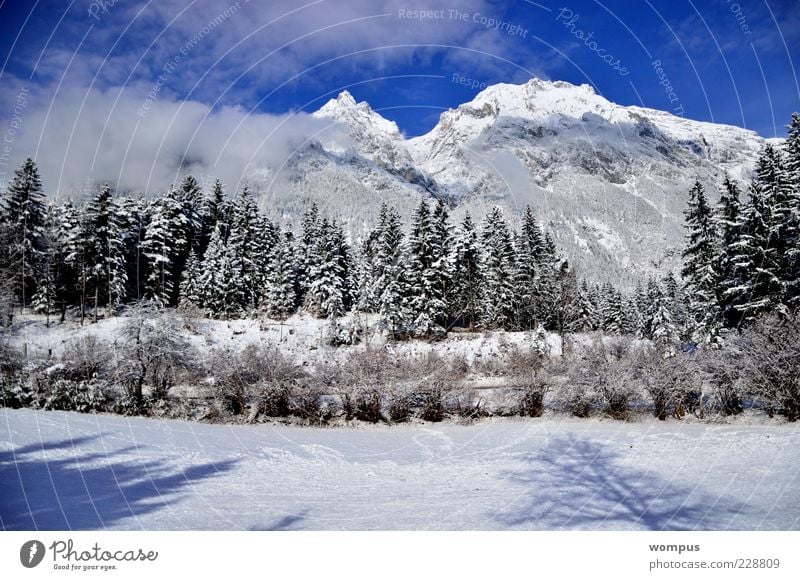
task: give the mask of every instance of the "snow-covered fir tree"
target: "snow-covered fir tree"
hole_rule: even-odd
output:
[[[725,173],[720,200],[715,213],[714,219],[719,242],[715,265],[719,282],[717,288],[716,297],[725,326],[732,328],[738,327],[742,318],[742,313],[737,307],[746,297],[740,290],[749,275],[737,261],[737,255],[742,249],[743,220],[739,186]]]
[[[327,219],[323,219],[318,226],[319,235],[309,250],[309,255],[314,257],[309,261],[310,269],[306,271],[310,282],[305,299],[305,305],[309,312],[316,316],[334,319],[343,315],[348,301],[349,291],[348,269],[349,263],[348,249],[343,239],[343,235],[338,225]]]
[[[519,234],[515,238],[516,268],[514,276],[515,280],[515,303],[517,328],[528,330],[535,328],[540,323],[538,309],[541,304],[539,284],[544,283],[539,267],[542,263],[542,259],[544,252],[544,241],[541,233],[530,206],[526,206],[523,215]]]
[[[509,329],[513,327],[515,320],[514,300],[515,296],[514,279],[516,265],[512,240],[507,223],[499,207],[494,207],[486,217],[482,233],[482,257],[484,290],[482,307],[483,323],[487,328]]]
[[[306,210],[302,219],[300,236],[297,244],[298,286],[297,290],[298,298],[302,303],[309,288],[311,283],[309,272],[317,267],[318,255],[315,253],[314,248],[318,241],[320,224],[319,212],[316,203],[312,203],[312,205]]]
[[[201,289],[201,283],[202,271],[201,264],[194,249],[192,249],[183,272],[180,288],[180,297],[179,304],[182,306],[191,306],[200,308],[204,307]]]
[[[687,245],[683,252],[684,262],[681,273],[688,300],[689,329],[693,341],[699,343],[707,343],[716,339],[720,323],[719,308],[716,299],[717,286],[719,279],[715,269],[717,250],[712,211],[708,203],[703,185],[697,180],[690,191],[688,207],[685,213],[687,236]]]
[[[127,278],[123,247],[123,242],[118,220],[117,207],[114,202],[110,187],[107,185],[85,206],[83,235],[86,246],[85,255],[87,274],[87,287],[93,297],[94,317],[96,321],[100,304],[105,304],[109,309],[120,304],[125,297]]]
[[[449,278],[451,285],[451,290],[448,296],[449,300],[449,311],[457,322],[473,329],[482,317],[481,306],[483,301],[482,294],[482,275],[480,259],[480,244],[477,230],[468,211],[464,217],[454,238],[449,260]]]
[[[412,218],[411,228],[406,241],[407,251],[407,265],[406,274],[408,298],[408,308],[412,326],[417,334],[427,336],[443,333],[446,320],[446,303],[444,293],[444,271],[443,248],[434,238],[435,234],[430,209],[426,201],[422,200],[417,207]]]
[[[765,313],[782,308],[784,284],[781,279],[782,251],[785,246],[773,238],[778,231],[774,209],[776,190],[779,198],[783,196],[783,185],[777,181],[783,179],[780,170],[772,166],[780,159],[769,146],[759,158],[756,174],[751,183],[748,202],[741,209],[741,233],[734,247],[733,263],[735,267],[728,279],[724,281],[726,299],[739,314],[741,323],[749,323]]]
[[[404,237],[399,213],[393,208],[388,208],[382,204],[377,230],[378,234],[377,245],[374,261],[375,267],[373,292],[377,302],[377,310],[382,322],[392,335],[396,337],[406,333],[407,310],[406,305],[407,286],[405,276],[406,267],[403,254],[404,242]]]
[[[265,218],[261,216],[249,189],[245,186],[233,205],[231,213],[231,220],[227,242],[227,253],[234,257],[238,263],[236,270],[239,280],[241,296],[239,307],[246,312],[257,308],[263,282],[263,273],[260,269],[266,262],[266,256],[271,249],[268,244],[274,241],[261,238],[269,231],[263,223]]]
[[[569,326],[569,331],[582,333],[591,332],[597,328],[597,313],[596,306],[592,299],[592,293],[586,280],[583,280],[580,285],[574,310],[575,314]]]
[[[297,303],[296,290],[297,267],[295,261],[294,238],[292,232],[287,230],[277,237],[271,253],[266,279],[265,307],[268,314],[272,317],[279,319],[285,319],[295,311]]]
[[[14,173],[14,177],[8,185],[0,219],[8,226],[8,253],[15,258],[6,266],[12,278],[11,286],[24,307],[36,292],[42,258],[46,250],[44,233],[46,214],[42,184],[36,163],[28,157]]]
[[[141,251],[146,260],[147,272],[145,286],[146,297],[159,305],[170,305],[177,301],[177,289],[174,284],[178,258],[185,249],[186,239],[182,234],[186,227],[186,218],[177,192],[173,189],[151,203],[147,211],[148,220],[141,246]]]

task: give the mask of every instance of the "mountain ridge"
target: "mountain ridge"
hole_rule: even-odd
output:
[[[426,134],[407,139],[395,124],[345,90],[311,115],[331,124],[317,136],[318,147],[308,148],[287,163],[291,178],[283,181],[284,191],[273,188],[270,204],[286,210],[282,196],[316,201],[323,210],[327,206],[346,222],[356,238],[374,219],[381,201],[395,205],[406,218],[421,198],[444,198],[451,204],[456,220],[467,210],[480,219],[488,207],[499,204],[512,219],[529,204],[572,263],[588,277],[631,280],[643,272],[653,273],[676,267],[683,239],[682,220],[689,187],[697,178],[709,188],[712,200],[725,171],[737,180],[747,180],[766,139],[747,129],[687,119],[654,109],[614,104],[588,86],[534,78],[520,85],[502,83],[487,87],[468,102],[443,112],[437,124]]]

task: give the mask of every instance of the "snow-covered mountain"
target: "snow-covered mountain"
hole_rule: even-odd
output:
[[[746,179],[765,140],[755,133],[741,128],[689,120],[658,110],[614,104],[596,93],[590,86],[533,79],[523,85],[499,84],[486,88],[470,102],[443,113],[437,125],[427,134],[407,140],[394,124],[345,91],[312,115],[332,123],[289,160],[278,192],[273,186],[271,205],[285,208],[287,199],[316,200],[322,208],[330,207],[356,229],[372,220],[381,201],[392,203],[407,217],[421,197],[444,197],[452,203],[456,217],[469,209],[479,219],[491,205],[502,205],[512,218],[529,203],[568,256],[585,275],[596,278],[630,279],[632,274],[675,266],[683,240],[683,213],[690,184],[698,177],[713,191],[727,170],[736,179]]]

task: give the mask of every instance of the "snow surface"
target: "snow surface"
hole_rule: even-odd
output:
[[[800,528],[800,439],[799,427],[779,422],[720,425],[644,420],[634,423],[547,417],[535,420],[492,420],[466,426],[450,424],[325,429],[284,426],[227,426],[115,416],[0,409],[0,525],[5,529],[88,529],[401,530],[405,529],[490,530],[630,529],[643,530],[795,530]]]

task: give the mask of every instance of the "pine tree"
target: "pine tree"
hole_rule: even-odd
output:
[[[687,315],[685,306],[686,302],[682,289],[673,272],[669,271],[665,276],[663,280],[664,298],[665,304],[669,311],[672,320],[680,337],[684,335],[682,331],[686,327],[687,321]]]
[[[515,299],[517,324],[519,329],[531,329],[536,327],[540,321],[538,307],[542,305],[540,283],[542,283],[540,268],[543,264],[544,250],[543,237],[530,207],[526,206],[523,215],[520,232],[515,241],[516,261],[515,283],[516,295]]]
[[[126,267],[126,277],[128,281],[126,297],[138,301],[146,294],[146,283],[147,265],[142,246],[146,229],[148,206],[142,198],[123,197],[117,201],[117,209],[118,223],[122,240],[124,260]]]
[[[587,280],[583,280],[580,286],[574,312],[575,313],[569,326],[569,330],[573,332],[584,333],[594,331],[597,327],[597,316],[596,307],[592,299],[591,291],[586,281]]]
[[[8,251],[9,258],[13,256],[13,261],[8,265],[13,281],[12,285],[23,307],[36,292],[42,257],[46,250],[45,246],[44,231],[46,215],[41,181],[36,163],[29,157],[15,172],[14,177],[7,188],[7,193],[1,219],[8,225],[10,247]]]
[[[180,295],[179,304],[182,306],[192,306],[201,308],[204,306],[200,287],[200,283],[202,271],[200,262],[194,250],[192,248],[183,273],[180,288]]]
[[[482,260],[484,276],[483,311],[483,322],[489,328],[512,329],[515,322],[514,316],[515,312],[514,304],[515,292],[514,285],[515,261],[514,251],[508,226],[499,207],[494,207],[486,218],[482,234]]]
[[[270,316],[282,320],[287,318],[296,310],[296,286],[297,268],[295,261],[294,238],[289,230],[278,236],[271,255],[270,263],[266,280],[267,290],[265,298],[267,311]]]
[[[199,259],[203,257],[208,246],[212,235],[218,224],[222,224],[224,237],[227,238],[227,225],[229,222],[229,217],[230,209],[224,191],[223,185],[219,179],[216,179],[210,195],[203,198],[200,211],[201,227],[197,251]]]
[[[225,243],[223,230],[224,224],[218,223],[213,233],[203,261],[198,287],[201,302],[211,316],[223,316],[227,319],[241,314],[245,300],[243,290],[244,285],[241,261],[237,252]]]
[[[241,296],[240,309],[245,311],[257,308],[261,285],[263,281],[259,266],[265,262],[264,254],[271,248],[264,246],[268,241],[260,238],[267,231],[254,200],[247,187],[244,187],[239,197],[233,205],[227,246],[229,253],[235,255],[238,269]]]
[[[788,226],[788,234],[784,273],[785,283],[785,305],[794,310],[800,309],[800,114],[794,112],[788,127],[788,135],[784,147],[785,172],[791,191],[789,199],[790,217],[790,222]]]
[[[651,332],[652,340],[663,345],[668,346],[674,345],[678,341],[680,336],[678,329],[673,320],[671,311],[669,305],[668,297],[664,294],[660,294],[659,300],[654,306],[654,314],[651,323]]]
[[[724,293],[728,301],[739,314],[741,323],[750,322],[764,313],[777,309],[782,305],[784,286],[781,279],[782,245],[772,238],[777,233],[775,212],[775,191],[783,187],[778,183],[780,170],[771,166],[776,162],[776,157],[768,146],[759,158],[756,174],[750,186],[750,199],[742,209],[742,225],[739,241],[734,244],[734,255],[732,260],[735,266],[734,272],[727,282]]]
[[[177,300],[177,290],[174,286],[177,259],[184,250],[186,241],[181,232],[185,232],[186,220],[179,198],[175,190],[171,190],[168,194],[151,203],[147,213],[149,218],[141,245],[141,250],[147,263],[146,296],[159,305],[169,305],[173,299]]]
[[[427,336],[444,332],[443,326],[446,316],[446,304],[444,295],[442,249],[434,241],[434,231],[430,209],[426,201],[422,200],[415,211],[407,241],[407,251],[408,261],[407,272],[408,294],[408,308],[416,334]]]
[[[309,272],[316,268],[319,257],[314,252],[314,247],[318,240],[320,223],[318,208],[315,202],[311,204],[304,214],[301,226],[301,232],[299,242],[297,246],[298,256],[298,286],[297,290],[298,300],[303,301],[312,281]]]
[[[744,296],[734,289],[740,288],[745,280],[747,273],[742,271],[737,262],[737,253],[741,247],[743,228],[739,186],[726,173],[723,182],[723,189],[714,219],[719,241],[716,262],[716,268],[719,281],[716,296],[725,325],[729,328],[738,327],[741,321],[742,313],[736,308]]]
[[[348,285],[347,270],[349,262],[348,252],[338,225],[324,218],[319,225],[319,236],[310,250],[309,255],[314,257],[310,263],[312,268],[306,272],[310,282],[306,296],[306,307],[314,316],[334,319],[344,315],[348,291]]]
[[[688,306],[689,323],[692,340],[698,343],[707,342],[714,334],[714,329],[718,327],[720,318],[718,305],[716,300],[718,277],[715,267],[717,251],[716,246],[716,233],[713,226],[712,212],[708,204],[702,184],[697,180],[690,191],[688,207],[686,213],[687,245],[683,253],[684,264],[681,272],[689,301]]]
[[[603,330],[609,334],[620,335],[624,333],[625,321],[624,305],[622,295],[617,289],[613,288],[609,282],[603,285],[604,302],[602,311],[603,325]]]
[[[52,204],[47,204],[46,209],[46,217],[43,229],[44,251],[41,258],[40,271],[37,290],[30,302],[34,312],[46,314],[46,324],[49,328],[50,320],[50,315],[54,313],[58,296],[57,296],[59,272],[64,256],[60,253],[58,215],[57,208]]]
[[[87,286],[93,294],[94,312],[94,320],[96,321],[101,300],[105,303],[108,310],[121,303],[125,296],[125,289],[127,281],[123,249],[123,243],[118,221],[117,209],[109,186],[104,186],[98,194],[85,207],[83,233],[86,245],[85,256],[87,272]]]
[[[378,226],[379,236],[374,261],[375,265],[374,284],[373,292],[376,298],[379,316],[394,338],[405,334],[407,317],[406,300],[407,288],[405,274],[405,265],[403,257],[404,239],[400,217],[396,210],[382,205],[380,221]]]
[[[449,313],[447,308],[451,286],[449,260],[452,250],[452,229],[449,219],[449,213],[447,205],[439,198],[433,210],[431,223],[432,233],[431,238],[432,260],[431,267],[433,271],[432,280],[435,295],[440,296],[443,303],[442,318],[442,324],[447,325],[449,321]]]
[[[469,330],[473,330],[482,316],[480,305],[483,299],[481,294],[482,284],[482,275],[480,259],[480,246],[477,231],[469,213],[466,214],[454,239],[449,261],[449,276],[451,287],[449,295],[449,310],[457,320],[468,325]]]
[[[562,270],[559,265],[561,261],[558,256],[552,235],[548,232],[543,235],[543,241],[537,262],[538,263],[537,276],[535,284],[538,298],[536,307],[540,323],[547,329],[554,330],[558,328],[557,318],[559,306],[559,296],[561,291],[559,287]]]

